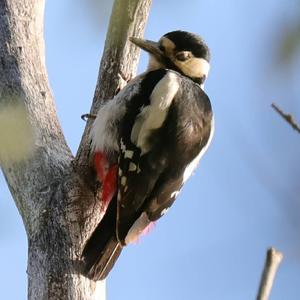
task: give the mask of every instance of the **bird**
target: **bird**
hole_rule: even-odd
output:
[[[174,202],[186,180],[191,176],[210,143],[214,132],[214,120],[211,102],[203,88],[210,69],[210,50],[202,38],[193,33],[177,30],[164,34],[157,42],[134,37],[128,38],[131,42],[149,54],[149,62],[146,71],[132,79],[114,98],[102,104],[93,123],[90,135],[94,169],[98,179],[102,185],[102,202],[105,212],[104,216],[84,246],[82,257],[84,264],[83,274],[94,281],[102,280],[107,277],[125,246],[136,241],[154,223],[165,214]]]

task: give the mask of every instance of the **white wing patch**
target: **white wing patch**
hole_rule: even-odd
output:
[[[214,118],[212,118],[211,125],[211,130],[209,138],[206,144],[201,150],[199,153],[194,159],[186,168],[183,175],[183,182],[184,184],[193,173],[196,168],[197,167],[200,160],[208,148],[211,142],[214,132]]]
[[[179,83],[177,79],[177,75],[172,72],[168,72],[158,83],[155,87],[150,97],[150,105],[146,106],[137,117],[132,130],[131,136],[131,140],[135,145],[141,149],[142,154],[146,153],[150,150],[150,146],[147,142],[149,136],[152,130],[157,129],[161,127],[166,118],[169,108],[179,88]]]

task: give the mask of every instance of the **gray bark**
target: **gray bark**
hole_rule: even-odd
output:
[[[4,127],[10,139],[0,135],[0,160],[2,169],[15,202],[22,217],[28,238],[28,299],[105,299],[104,282],[92,282],[80,274],[80,255],[85,242],[101,219],[99,199],[102,193],[96,182],[94,172],[90,164],[89,145],[88,135],[91,123],[87,123],[77,155],[73,157],[66,143],[59,124],[53,99],[49,86],[45,64],[43,30],[44,0],[0,0],[0,127]],[[100,69],[91,112],[96,112],[102,100],[111,98],[135,72],[139,53],[137,49],[128,42],[128,36],[142,36],[152,0],[116,0],[114,6]]]

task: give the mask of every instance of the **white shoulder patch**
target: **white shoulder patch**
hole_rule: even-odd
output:
[[[150,145],[147,144],[148,137],[152,130],[157,129],[161,127],[166,118],[169,108],[179,88],[179,84],[178,79],[176,74],[172,72],[168,72],[157,84],[153,90],[150,97],[150,105],[146,106],[137,117],[132,130],[131,137],[131,141],[142,150],[142,154],[147,153],[150,149]]]
[[[208,148],[211,142],[212,138],[214,134],[214,118],[212,118],[211,125],[211,130],[209,138],[206,144],[201,150],[198,155],[194,158],[194,160],[190,162],[190,163],[186,168],[183,175],[183,182],[184,184],[193,173],[198,165],[200,160]]]

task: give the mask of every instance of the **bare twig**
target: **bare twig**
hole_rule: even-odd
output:
[[[300,127],[294,119],[292,115],[291,114],[287,114],[282,111],[275,103],[272,103],[272,108],[284,119],[291,125],[293,129],[295,129],[299,134],[300,132]]]
[[[277,270],[283,258],[283,254],[279,251],[274,248],[270,248],[267,252],[265,264],[260,283],[260,286],[258,291],[257,300],[268,300],[270,294]]]

